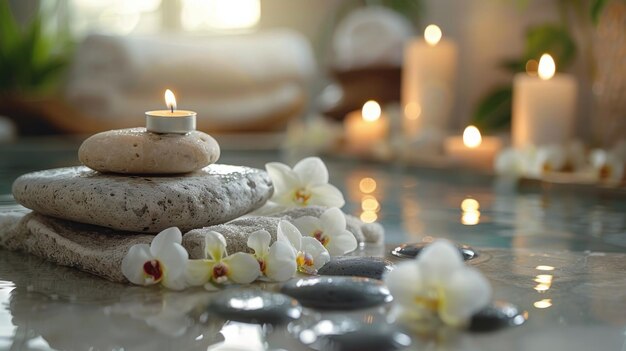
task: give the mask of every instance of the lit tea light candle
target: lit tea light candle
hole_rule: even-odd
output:
[[[176,110],[176,100],[172,91],[167,89],[165,93],[165,100],[168,110],[162,110],[148,111],[145,113],[146,119],[146,129],[151,132],[158,133],[167,133],[184,134],[196,130],[196,112],[184,110]]]
[[[492,168],[495,157],[501,148],[501,142],[499,138],[495,137],[483,137],[478,129],[474,126],[470,126],[466,127],[462,136],[448,137],[445,141],[445,150],[447,155],[456,162],[463,165],[487,169]]]
[[[513,145],[517,148],[523,148],[529,146],[538,146],[552,144],[565,144],[572,136],[575,113],[575,106],[577,91],[577,83],[573,76],[566,74],[555,74],[556,66],[552,57],[548,54],[544,54],[540,59],[536,76],[531,76],[525,73],[519,73],[514,77],[513,87],[512,131]]]
[[[373,145],[386,141],[389,130],[389,119],[382,111],[380,106],[376,101],[370,100],[365,103],[360,111],[353,111],[346,116],[344,123],[346,139],[350,148],[356,151],[370,150]]]
[[[453,92],[457,61],[457,48],[454,42],[444,38],[441,30],[438,26],[431,24],[425,28],[424,37],[411,40],[406,44],[404,52],[404,61],[402,71],[402,104],[404,113],[403,124],[403,129],[406,136],[412,138],[429,129],[446,130],[449,123],[450,109],[453,104]]]

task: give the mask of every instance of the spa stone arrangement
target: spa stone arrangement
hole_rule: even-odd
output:
[[[292,167],[276,162],[268,163],[265,171],[246,167],[217,164],[221,148],[212,136],[195,130],[195,112],[176,111],[172,93],[165,94],[169,110],[146,112],[146,127],[109,131],[90,136],[79,148],[79,159],[85,166],[38,171],[20,176],[12,186],[16,202],[33,211],[19,211],[3,216],[0,225],[0,247],[36,255],[56,264],[75,268],[115,282],[142,285],[161,285],[170,290],[207,289],[213,297],[206,308],[210,314],[229,320],[251,323],[284,325],[311,315],[311,311],[341,311],[385,308],[393,323],[380,326],[352,323],[350,329],[325,334],[308,319],[309,327],[292,327],[297,339],[315,349],[323,349],[330,344],[362,349],[400,349],[410,346],[412,332],[424,333],[423,324],[473,330],[491,330],[522,324],[525,319],[513,305],[492,301],[490,284],[480,271],[464,262],[477,254],[442,239],[425,246],[404,246],[394,251],[398,264],[380,257],[347,256],[363,247],[384,245],[384,230],[377,222],[367,224],[339,210],[345,204],[342,193],[328,182],[328,170],[320,158],[306,158]],[[313,339],[305,337],[313,331],[318,335]]]

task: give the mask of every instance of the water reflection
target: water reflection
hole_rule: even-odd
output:
[[[538,309],[543,309],[548,308],[552,306],[552,299],[543,299],[533,303],[533,306]]]

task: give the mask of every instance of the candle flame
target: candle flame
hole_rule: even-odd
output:
[[[379,119],[381,115],[381,108],[379,104],[375,101],[373,100],[369,100],[363,105],[362,110],[362,116],[364,120],[369,122],[373,122]]]
[[[543,80],[549,80],[554,76],[556,69],[555,63],[552,57],[548,54],[543,54],[540,59],[538,67],[538,73],[539,77]]]
[[[479,146],[482,142],[482,137],[480,131],[475,126],[469,125],[471,126],[466,127],[463,134],[463,141],[464,145],[470,148],[475,148]]]
[[[434,46],[438,44],[442,37],[442,32],[440,28],[436,25],[432,24],[426,27],[424,32],[424,36],[425,40],[430,46]]]
[[[165,100],[167,108],[171,110],[173,112],[176,108],[176,99],[174,94],[171,90],[167,89],[165,92]]]

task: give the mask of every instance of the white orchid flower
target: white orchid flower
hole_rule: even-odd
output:
[[[227,244],[223,235],[217,232],[209,231],[205,238],[205,247],[207,258],[195,260],[190,260],[188,264],[187,277],[188,283],[192,285],[204,285],[207,290],[214,290],[216,285],[222,284],[230,282],[240,284],[247,284],[253,282],[260,274],[259,264],[254,256],[246,253],[238,252],[229,256],[226,249]]]
[[[456,246],[445,240],[437,240],[425,248],[416,259],[399,264],[394,270],[385,275],[384,280],[394,298],[397,308],[403,318],[409,321],[427,320],[435,315],[447,325],[458,327],[466,325],[474,313],[487,306],[491,299],[491,286],[485,277],[476,269],[464,264],[463,259]]]
[[[343,195],[335,186],[328,184],[329,178],[327,167],[319,157],[309,157],[298,162],[292,169],[288,166],[284,164],[276,162],[266,163],[266,169],[274,186],[274,193],[270,201],[285,208],[304,207],[312,205],[317,205],[329,207],[342,207],[345,203]]]
[[[258,262],[261,273],[270,280],[280,282],[285,281],[293,277],[297,271],[296,254],[288,241],[277,240],[270,247],[271,236],[266,230],[260,230],[250,234],[247,243],[248,247],[254,250],[254,256]]]
[[[312,237],[303,236],[295,226],[289,222],[283,220],[279,222],[277,233],[277,240],[289,242],[295,255],[295,259],[298,271],[302,273],[311,274],[316,274],[320,268],[330,261],[330,255],[324,246],[316,239]]]
[[[178,228],[173,227],[164,230],[154,237],[150,245],[146,244],[136,244],[131,247],[122,262],[122,272],[127,279],[131,282],[138,285],[151,285],[160,283],[166,287],[178,290],[185,288],[184,275],[188,260],[188,252],[181,246],[182,238],[182,234]]]
[[[609,152],[599,149],[591,151],[590,158],[590,162],[596,174],[600,180],[619,183],[624,179],[625,163],[620,156],[613,152]]]
[[[527,174],[531,176],[539,178],[546,172],[550,172],[561,171],[567,163],[567,152],[564,147],[557,145],[550,145],[537,148],[537,150]]]
[[[305,216],[295,219],[293,224],[296,226],[303,236],[308,236],[317,239],[328,251],[331,256],[342,255],[354,251],[358,245],[356,238],[351,232],[346,229],[346,220],[342,211],[337,208],[331,208],[327,210],[318,218],[311,216]]]

